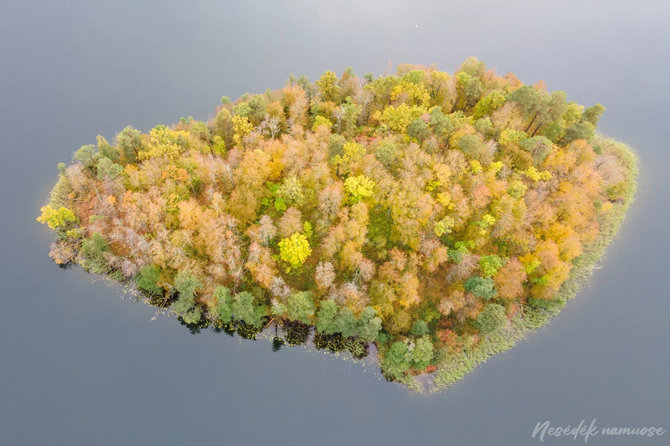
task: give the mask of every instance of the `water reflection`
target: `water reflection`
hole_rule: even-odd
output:
[[[202,330],[209,329],[217,333],[224,333],[230,336],[239,336],[244,339],[253,341],[260,340],[265,341],[270,340],[272,351],[277,352],[284,346],[307,346],[333,353],[347,353],[356,359],[362,359],[368,356],[370,349],[369,343],[353,337],[349,338],[344,337],[340,334],[326,335],[318,332],[312,327],[301,322],[284,320],[271,322],[264,327],[257,327],[251,326],[241,321],[234,321],[230,323],[212,322],[204,318],[197,324],[188,324],[180,317],[176,317],[180,324],[189,330],[191,334],[200,334]]]

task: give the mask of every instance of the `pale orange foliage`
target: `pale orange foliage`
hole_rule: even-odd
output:
[[[274,279],[278,273],[276,264],[272,257],[272,253],[268,248],[264,247],[254,241],[249,248],[249,255],[245,267],[249,270],[254,281],[269,290],[271,287]]]
[[[510,300],[520,298],[523,294],[524,290],[523,285],[527,278],[523,265],[515,258],[510,258],[498,272],[494,278],[495,286],[498,291],[499,298]]]

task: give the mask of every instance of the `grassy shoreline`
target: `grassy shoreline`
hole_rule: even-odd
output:
[[[606,248],[614,238],[622,224],[628,209],[635,199],[637,188],[638,166],[636,153],[626,144],[600,136],[596,139],[605,146],[604,150],[616,156],[626,171],[626,182],[627,186],[624,198],[611,209],[600,221],[600,232],[596,241],[585,249],[584,253],[575,259],[569,278],[563,283],[557,295],[558,305],[546,308],[524,308],[523,317],[517,316],[503,329],[485,336],[480,342],[470,349],[448,356],[445,362],[429,377],[409,377],[405,383],[410,389],[420,393],[436,393],[444,390],[463,378],[481,364],[487,361],[491,356],[508,350],[530,333],[548,323],[566,303],[574,298],[581,287],[593,275],[593,270],[605,253]]]

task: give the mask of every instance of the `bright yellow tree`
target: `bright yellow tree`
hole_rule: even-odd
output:
[[[37,219],[37,221],[44,224],[46,223],[51,229],[55,229],[76,221],[76,216],[69,208],[61,206],[58,210],[48,205],[40,209],[42,213]]]
[[[296,268],[300,267],[312,252],[307,238],[305,235],[296,232],[288,238],[284,238],[279,242],[280,254],[281,259],[289,264],[292,268]]]

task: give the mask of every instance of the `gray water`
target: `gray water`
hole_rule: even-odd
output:
[[[70,1],[56,2],[5,1],[0,4],[0,141],[2,168],[0,179],[0,445],[184,445],[188,444],[311,445],[540,445],[530,434],[539,420],[562,426],[596,418],[597,426],[670,426],[670,355],[668,253],[670,223],[667,133],[670,69],[670,11],[665,1],[436,1],[326,2],[304,1]],[[401,387],[381,380],[374,370],[295,347],[272,352],[270,342],[243,340],[209,332],[193,335],[173,319],[162,317],[152,323],[153,308],[120,297],[119,291],[77,269],[61,270],[46,256],[52,235],[34,220],[57,176],[56,164],[100,133],[109,139],[128,123],[143,130],[190,115],[206,120],[222,97],[280,87],[291,73],[315,79],[326,69],[382,74],[398,63],[434,63],[451,73],[470,54],[503,72],[513,71],[527,84],[544,78],[550,89],[564,89],[570,98],[588,105],[601,101],[607,108],[600,130],[637,148],[641,158],[640,194],[620,234],[591,282],[550,325],[507,353],[494,358],[446,392],[428,397],[410,394]],[[670,444],[670,432],[658,439],[591,437],[589,444]],[[546,439],[546,444],[575,444],[584,440]]]

